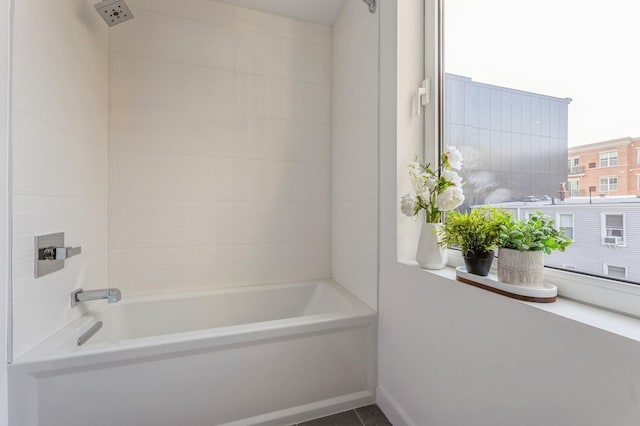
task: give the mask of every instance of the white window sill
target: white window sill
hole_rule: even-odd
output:
[[[559,296],[556,302],[552,303],[538,303],[528,302],[507,298],[505,296],[495,295],[498,297],[502,297],[515,303],[519,303],[565,318],[614,334],[640,342],[640,319],[635,317],[609,311],[605,309],[579,302]],[[457,285],[468,286],[456,280],[455,268],[448,266],[441,270],[421,270],[425,273],[435,275],[448,280]],[[416,262],[406,261],[399,262],[410,267],[420,268]]]

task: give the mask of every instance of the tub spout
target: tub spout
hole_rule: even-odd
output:
[[[109,289],[104,289],[84,291],[83,289],[78,289],[74,290],[71,294],[71,307],[75,307],[79,303],[94,300],[99,300],[106,299],[108,303],[115,303],[121,300],[121,293],[119,289],[115,288],[107,288]]]

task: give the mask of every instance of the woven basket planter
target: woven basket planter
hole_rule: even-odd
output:
[[[500,248],[498,254],[498,277],[499,281],[510,284],[539,288],[543,287],[544,259],[544,251],[520,251],[512,249]]]

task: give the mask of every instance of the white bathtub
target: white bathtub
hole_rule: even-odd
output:
[[[375,312],[331,280],[274,285],[167,296],[127,299],[124,293],[121,303],[109,305],[102,301],[86,304],[91,311],[9,366],[9,406],[10,426],[139,426],[286,425],[373,402],[375,383]],[[99,320],[105,325],[82,346],[77,346],[77,338]]]

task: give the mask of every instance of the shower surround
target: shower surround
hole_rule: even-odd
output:
[[[132,295],[316,279],[331,277],[331,28],[205,0],[180,2],[135,0],[128,1],[136,19],[110,30],[109,189],[109,278],[127,295]]]

